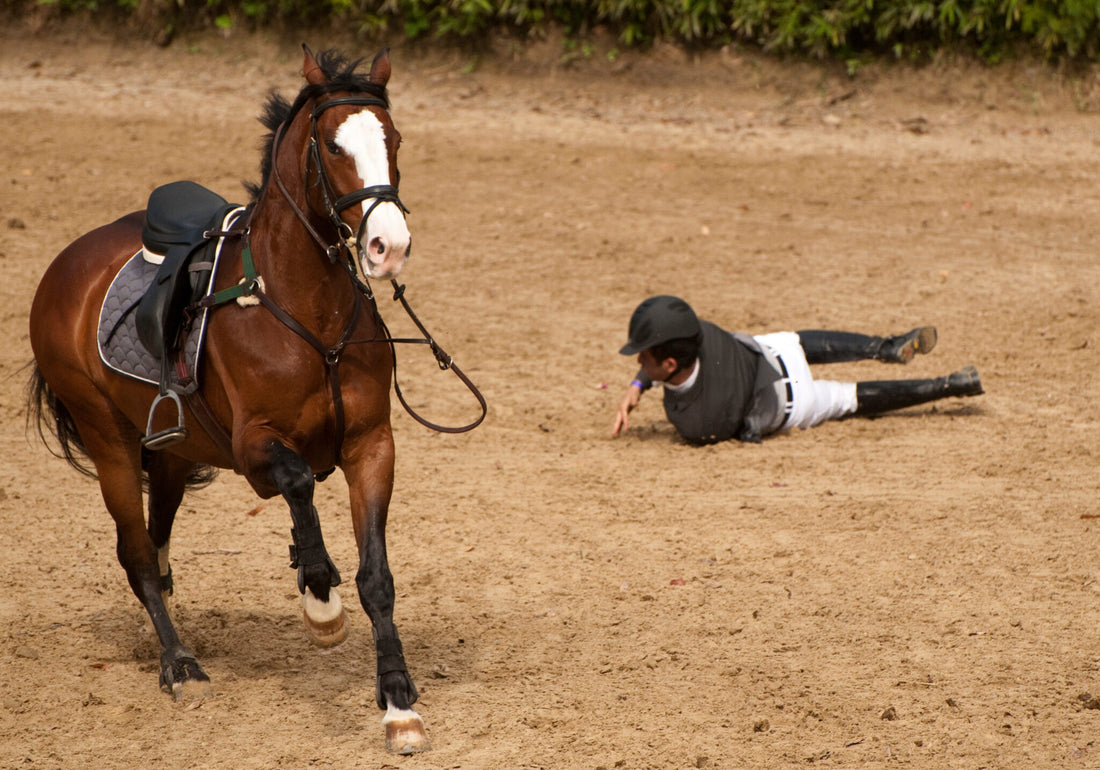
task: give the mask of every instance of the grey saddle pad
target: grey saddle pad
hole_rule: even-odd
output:
[[[154,279],[159,265],[147,260],[143,249],[129,259],[111,283],[101,307],[97,336],[99,352],[102,361],[116,372],[153,385],[159,385],[161,366],[159,361],[140,341],[136,327],[134,307]],[[192,392],[199,382],[199,361],[205,335],[209,310],[204,308],[197,315],[184,345],[184,359],[192,381],[181,387],[173,366],[171,389],[180,392]],[[212,293],[224,239],[219,239],[215,251],[214,266],[204,293]],[[243,207],[230,212],[224,220],[222,229],[228,229],[233,220],[243,211]]]

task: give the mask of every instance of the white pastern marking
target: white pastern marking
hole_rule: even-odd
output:
[[[322,624],[330,622],[339,617],[342,611],[342,603],[338,592],[334,589],[330,589],[330,597],[328,602],[323,602],[314,595],[308,586],[302,596],[303,609],[311,620],[315,623]]]
[[[166,576],[169,572],[170,566],[170,562],[169,558],[170,552],[170,541],[164,544],[157,552],[159,570],[162,577]]]
[[[383,725],[387,725],[393,723],[418,723],[423,726],[423,720],[415,710],[398,708],[387,702],[387,709],[382,721]]]
[[[383,125],[373,113],[366,109],[349,117],[341,124],[334,137],[337,144],[353,158],[364,188],[390,184],[388,156]],[[395,203],[383,202],[370,215],[364,240],[359,246],[363,270],[373,277],[378,277],[382,267],[386,266],[395,275],[402,265],[411,239],[403,213]],[[376,254],[370,246],[376,237],[389,246],[384,254]],[[360,217],[375,200],[368,199],[361,204]]]

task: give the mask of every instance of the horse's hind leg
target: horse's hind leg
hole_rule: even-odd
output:
[[[151,452],[146,467],[149,478],[148,514],[148,532],[157,555],[162,597],[166,603],[174,588],[169,556],[171,531],[176,513],[184,495],[188,477],[194,467],[193,463],[166,452]]]
[[[161,591],[161,578],[156,547],[146,525],[142,507],[140,446],[137,435],[125,436],[113,431],[124,422],[120,415],[101,415],[101,420],[91,420],[85,411],[77,426],[96,468],[104,501],[115,522],[117,538],[117,555],[134,593],[147,611],[162,647],[160,687],[177,699],[205,696],[209,694],[209,679],[190,650],[182,644],[168,613]],[[164,520],[161,516],[156,527],[163,528]],[[168,500],[154,504],[160,508]]]

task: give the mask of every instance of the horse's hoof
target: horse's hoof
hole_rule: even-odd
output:
[[[174,701],[179,702],[188,702],[204,700],[208,698],[212,698],[214,694],[210,681],[208,679],[204,681],[200,680],[190,680],[182,682],[173,683],[172,688],[171,695]]]
[[[197,660],[186,648],[180,648],[181,654],[171,657],[166,654],[162,656],[160,680],[161,689],[172,696],[173,700],[177,701],[203,699],[213,695],[209,678],[202,669]]]
[[[385,746],[387,751],[394,754],[406,755],[428,751],[431,749],[422,718],[412,709],[401,709],[389,706],[382,721],[385,729]]]
[[[314,595],[308,586],[302,596],[303,618],[308,633],[314,643],[322,647],[334,647],[346,640],[348,633],[348,615],[342,605],[338,592],[334,589],[330,589],[329,602],[323,602]]]

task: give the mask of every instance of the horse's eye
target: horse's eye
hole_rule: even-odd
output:
[[[342,154],[342,150],[340,146],[333,140],[327,140],[325,143],[326,148],[330,153],[334,155],[338,155]]]

